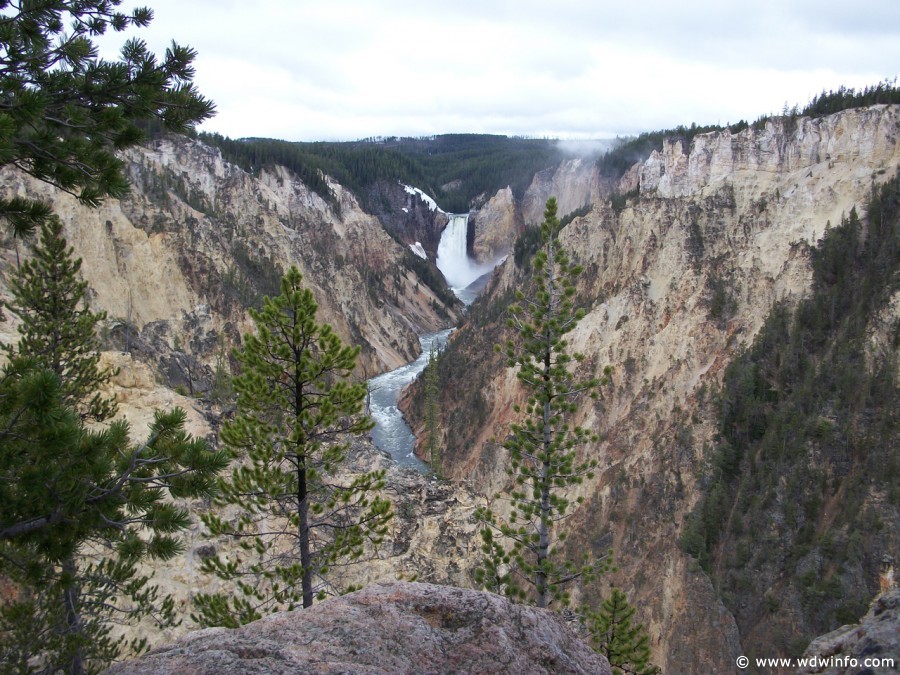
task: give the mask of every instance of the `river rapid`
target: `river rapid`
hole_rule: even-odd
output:
[[[432,347],[438,352],[445,344],[452,329],[446,329],[441,331],[419,336],[422,352],[416,360],[397,369],[383,374],[369,380],[370,395],[369,400],[370,413],[377,424],[371,433],[373,441],[378,448],[390,454],[399,465],[414,468],[424,473],[429,470],[428,465],[417,458],[414,453],[416,438],[404,419],[397,405],[402,390],[418,376],[425,368]]]

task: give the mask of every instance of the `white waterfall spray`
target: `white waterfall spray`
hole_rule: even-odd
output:
[[[449,285],[456,291],[460,291],[464,289],[483,275],[493,269],[496,263],[479,263],[471,259],[467,253],[466,240],[469,214],[448,214],[450,220],[443,232],[438,247],[436,264],[443,274]]]

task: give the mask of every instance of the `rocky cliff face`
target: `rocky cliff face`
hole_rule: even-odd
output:
[[[900,164],[900,107],[874,106],[815,120],[774,120],[763,130],[699,135],[690,149],[673,142],[625,177],[621,193],[637,182],[641,196],[619,210],[595,198],[593,212],[567,226],[561,241],[585,268],[579,293],[589,312],[571,335],[571,349],[585,353],[589,367],[613,366],[614,382],[600,403],[582,402],[575,421],[597,432],[603,441],[589,450],[601,470],[579,489],[586,502],[570,523],[573,545],[601,551],[612,543],[621,571],[615,579],[626,587],[650,630],[655,660],[667,673],[730,669],[742,647],[735,621],[702,571],[677,547],[683,521],[698,496],[713,443],[715,408],[710,394],[733,356],[754,338],[775,300],[802,297],[810,287],[809,247],[854,206],[865,206],[873,184],[893,176]],[[494,281],[492,295],[473,308],[468,323],[455,334],[445,358],[442,383],[446,448],[441,467],[448,476],[468,476],[487,496],[505,483],[505,457],[491,438],[503,434],[522,395],[514,374],[491,354],[491,344],[503,337],[500,318],[520,273],[509,259]],[[552,186],[550,176],[535,181]]]
[[[626,175],[615,190],[641,194],[621,208],[605,202],[609,191],[588,163],[574,161],[537,177],[521,205],[498,194],[492,216],[482,216],[482,244],[490,251],[501,241],[486,223],[539,223],[546,197],[556,195],[563,215],[591,202],[594,210],[568,225],[562,241],[585,268],[578,296],[589,312],[570,338],[573,348],[588,355],[586,366],[614,368],[614,382],[599,403],[583,402],[575,417],[603,438],[590,452],[600,465],[596,477],[578,489],[586,501],[570,523],[572,546],[601,551],[612,544],[621,571],[612,580],[625,587],[650,633],[655,660],[666,673],[729,670],[736,656],[766,635],[743,633],[706,575],[677,545],[684,521],[704,487],[715,435],[713,390],[733,356],[756,335],[774,300],[800,298],[810,289],[810,247],[853,206],[863,207],[872,186],[895,174],[900,163],[900,108],[879,106],[816,120],[772,120],[764,130],[698,135],[689,149],[672,142]],[[430,226],[411,203],[408,234],[392,237],[337,184],[338,207],[329,206],[281,169],[252,176],[224,162],[218,152],[184,139],[165,139],[127,156],[135,187],[132,197],[88,212],[67,197],[10,172],[0,176],[4,191],[48,198],[65,221],[70,244],[83,259],[95,306],[110,312],[109,343],[127,351],[106,356],[123,367],[114,388],[139,436],[153,406],[189,407],[192,434],[209,435],[216,430],[219,412],[158,384],[157,377],[191,390],[208,386],[214,361],[250,327],[244,308],[275,291],[280,268],[297,263],[320,301],[320,319],[332,323],[344,338],[362,346],[361,374],[371,374],[408,360],[416,350],[415,332],[441,327],[453,314],[403,261],[410,255],[403,236],[428,234]],[[468,585],[470,567],[477,558],[472,510],[506,482],[504,453],[491,438],[503,434],[522,395],[514,375],[490,349],[503,337],[502,313],[523,273],[511,259],[496,272],[488,297],[474,306],[447,351],[442,372],[444,451],[440,468],[446,476],[469,479],[479,492],[393,470],[388,487],[396,496],[397,524],[382,558],[345,581],[361,583],[417,574],[427,581]],[[193,530],[185,557],[159,571],[160,580],[189,609],[190,592],[206,583],[195,570],[211,545]],[[895,353],[899,295],[872,320],[871,349]],[[15,242],[6,240],[1,270],[7,279],[15,260]],[[385,461],[369,448],[360,446],[356,459],[368,466]],[[3,340],[15,339],[15,318],[0,325]]]
[[[406,245],[413,245],[419,241],[430,260],[435,261],[442,231],[450,220],[444,212],[434,209],[417,194],[405,189],[403,185],[395,182],[378,181],[369,188],[366,195],[367,206],[366,210],[379,218],[385,229],[392,233]]]
[[[297,264],[320,305],[318,320],[330,323],[343,339],[362,346],[359,374],[370,375],[399,366],[418,355],[417,333],[445,327],[455,315],[407,264],[410,251],[387,234],[377,218],[362,211],[353,195],[333,182],[338,205],[329,205],[284,169],[261,170],[255,177],[224,161],[218,151],[186,138],[168,137],[129,152],[124,158],[134,187],[129,198],[108,201],[98,209],[85,209],[69,196],[11,170],[0,175],[0,187],[6,194],[24,194],[49,200],[64,222],[68,241],[82,259],[94,306],[128,327],[128,339],[138,335],[157,361],[165,352],[182,352],[196,360],[192,365],[198,373],[213,362],[215,354],[238,343],[241,334],[251,328],[245,308],[258,303],[263,295],[277,294],[281,272]],[[11,241],[5,241],[6,278],[14,257]],[[120,331],[118,348],[126,347]],[[7,325],[6,336],[15,335]]]
[[[520,212],[511,188],[508,187],[499,191],[470,217],[470,227],[474,228],[472,254],[477,261],[483,263],[492,262],[508,252],[517,237],[521,232],[523,225]]]
[[[599,175],[594,161],[579,158],[562,161],[558,166],[538,172],[520,200],[516,199],[511,188],[507,187],[497,192],[478,209],[473,212],[470,221],[474,233],[471,255],[480,262],[490,262],[509,252],[526,225],[537,225],[543,220],[543,213],[547,199],[552,196],[557,198],[559,216],[563,217],[596,202],[602,201],[608,194],[609,188]]]
[[[137,659],[117,665],[106,671],[111,675],[242,672],[247,673],[478,673],[534,674],[577,673],[604,675],[611,673],[608,661],[581,642],[557,613],[518,605],[492,594],[418,583],[377,584],[349,595],[328,600],[309,609],[272,615],[236,630],[216,628],[195,632],[171,645],[158,648]]]
[[[537,225],[542,222],[545,205],[548,198],[553,197],[557,199],[559,216],[562,217],[583,207],[603,200],[608,191],[600,177],[594,161],[578,158],[565,161],[555,168],[546,170],[537,174],[523,196],[520,207],[523,221],[527,225]]]

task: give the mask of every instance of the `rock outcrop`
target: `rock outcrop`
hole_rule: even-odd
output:
[[[804,659],[815,659],[816,664],[800,669],[800,673],[812,675],[839,675],[871,672],[876,673],[900,670],[900,589],[894,589],[876,598],[867,613],[858,624],[845,626],[814,640],[803,654]],[[878,659],[879,666],[866,665],[866,659]]]
[[[236,630],[217,628],[195,632],[168,646],[158,648],[137,659],[116,665],[107,671],[111,675],[149,675],[219,673],[503,673],[512,675],[550,673],[610,674],[609,662],[580,641],[557,613],[515,604],[493,594],[420,583],[377,584],[349,595],[331,599],[308,609],[272,615]]]
[[[557,167],[545,170],[536,174],[531,184],[527,189],[521,201],[521,217],[526,225],[537,225],[541,223],[546,202],[549,197],[556,197],[558,205],[558,213],[561,218],[587,205],[598,202],[606,196],[594,160],[577,158],[564,161]]]
[[[470,227],[474,227],[474,235],[472,253],[476,260],[481,263],[493,262],[509,251],[523,227],[520,213],[511,188],[508,187],[499,191],[470,217]]]
[[[527,225],[535,226],[541,222],[547,199],[554,196],[557,200],[559,218],[563,217],[606,198],[608,191],[598,172],[595,161],[585,158],[564,160],[557,166],[546,169],[536,174],[520,200],[516,199],[511,188],[501,189],[471,215],[470,222],[474,232],[471,254],[480,262],[490,262],[509,252],[517,237]]]
[[[436,260],[441,233],[449,221],[448,216],[442,211],[433,208],[416,193],[410,191],[398,182],[378,181],[366,189],[366,211],[378,217],[384,227],[407,245],[413,245],[418,241],[431,261]]]

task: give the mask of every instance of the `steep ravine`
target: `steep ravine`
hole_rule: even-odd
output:
[[[614,210],[609,202],[593,196],[594,210],[567,227],[561,240],[585,268],[578,294],[588,313],[571,336],[572,348],[586,354],[588,367],[613,366],[614,381],[597,404],[584,401],[575,417],[603,439],[589,451],[601,466],[595,479],[580,487],[586,502],[571,522],[573,545],[602,550],[612,543],[620,570],[611,580],[624,586],[650,632],[655,661],[667,672],[721,672],[733,668],[734,659],[746,646],[734,620],[703,571],[678,545],[684,520],[700,494],[714,444],[715,406],[712,394],[727,363],[755,337],[775,300],[805,297],[810,287],[809,247],[853,207],[864,208],[873,185],[892,177],[900,164],[900,106],[877,106],[847,111],[823,119],[770,120],[764,129],[698,135],[689,149],[671,142],[623,178],[622,193],[638,184],[641,196]],[[442,361],[441,385],[445,448],[440,464],[444,475],[470,478],[484,495],[490,495],[506,481],[504,452],[490,439],[505,432],[521,393],[514,376],[491,351],[492,344],[503,338],[502,313],[523,273],[510,258],[452,339]],[[602,195],[592,177],[587,194]]]
[[[650,631],[655,661],[667,672],[728,671],[747,641],[706,575],[677,545],[685,519],[701,494],[714,443],[715,410],[712,392],[733,356],[756,335],[774,300],[802,298],[810,290],[810,246],[853,205],[863,206],[873,185],[893,175],[900,163],[900,108],[879,106],[815,120],[770,121],[765,130],[698,135],[690,149],[673,142],[627,174],[618,188],[623,193],[639,185],[641,197],[616,210],[607,201],[609,190],[590,163],[573,161],[536,177],[521,203],[500,192],[475,220],[481,255],[495,255],[524,224],[538,222],[546,196],[559,195],[562,215],[590,203],[595,208],[566,228],[564,243],[586,267],[578,297],[589,312],[571,338],[592,367],[614,366],[614,381],[601,402],[581,405],[577,417],[603,438],[591,452],[601,465],[596,478],[580,488],[586,503],[572,521],[572,545],[600,550],[612,544],[621,571],[611,580],[623,586]],[[63,217],[70,243],[83,260],[95,307],[109,311],[106,358],[123,367],[113,386],[139,436],[154,407],[186,406],[192,433],[213,436],[223,411],[196,398],[209,392],[216,363],[250,326],[245,306],[276,290],[278,268],[297,263],[316,294],[321,315],[344,339],[362,346],[359,378],[406,364],[418,352],[417,334],[449,326],[457,315],[410,265],[407,237],[420,237],[427,252],[436,253],[435,222],[397,191],[393,210],[410,216],[391,235],[339,185],[333,185],[340,207],[329,206],[284,170],[275,168],[251,175],[223,161],[218,152],[186,138],[164,138],[126,155],[135,187],[131,196],[90,212],[44,186],[12,172],[0,173],[0,187],[8,193],[43,195]],[[503,337],[502,312],[523,273],[511,257],[496,273],[487,292],[452,337],[442,371],[444,448],[440,472],[461,482],[438,482],[395,467],[363,440],[353,448],[360,466],[389,466],[389,486],[399,515],[377,562],[349,572],[346,582],[361,583],[403,577],[466,586],[478,552],[473,510],[506,481],[504,455],[491,440],[505,431],[521,394],[514,375],[494,356],[491,346]],[[196,572],[209,546],[196,527],[189,533],[186,554],[160,570],[160,582],[176,593],[186,614],[191,592],[209,581]],[[16,243],[6,238],[0,268],[0,296],[15,265]],[[15,337],[15,318],[7,314],[0,337],[7,342]],[[895,301],[878,321],[892,326],[900,307]],[[490,231],[489,222],[503,223],[502,234]]]
[[[253,326],[246,309],[278,291],[279,272],[292,264],[299,266],[319,305],[317,321],[330,323],[345,341],[362,347],[356,377],[368,377],[413,361],[421,351],[418,335],[452,326],[460,303],[443,303],[441,296],[450,297],[435,267],[426,280],[418,272],[429,268],[375,217],[362,211],[353,195],[332,182],[338,206],[330,206],[284,169],[275,167],[250,174],[224,161],[218,151],[186,138],[166,136],[123,156],[134,187],[129,197],[90,210],[45,185],[13,171],[0,172],[0,188],[7,194],[24,194],[48,200],[63,221],[68,242],[81,259],[93,309],[107,310],[110,320],[101,327],[105,362],[118,369],[108,390],[118,399],[120,416],[131,424],[134,438],[143,438],[157,408],[183,407],[188,413],[187,431],[216,443],[217,431],[232,406],[216,399],[215,368],[230,369],[229,352]],[[468,569],[457,562],[468,558],[474,528],[472,498],[468,486],[427,481],[419,472],[400,468],[364,438],[354,441],[352,471],[384,467],[388,473],[386,489],[398,512],[386,542],[369,563],[337,572],[338,586],[413,577],[444,584],[467,585]],[[190,597],[199,589],[212,590],[219,582],[199,573],[200,561],[220,546],[225,553],[233,543],[207,541],[197,520],[186,534],[185,553],[154,568],[157,583],[176,598],[178,610],[186,619],[192,610]],[[0,299],[6,299],[17,255],[28,256],[28,245],[5,238],[0,261]],[[124,629],[157,645],[196,627],[187,619],[179,628],[162,633],[148,621]],[[15,315],[7,310],[0,326],[0,340],[6,343],[17,340]],[[207,506],[194,501],[186,506],[195,514]]]

